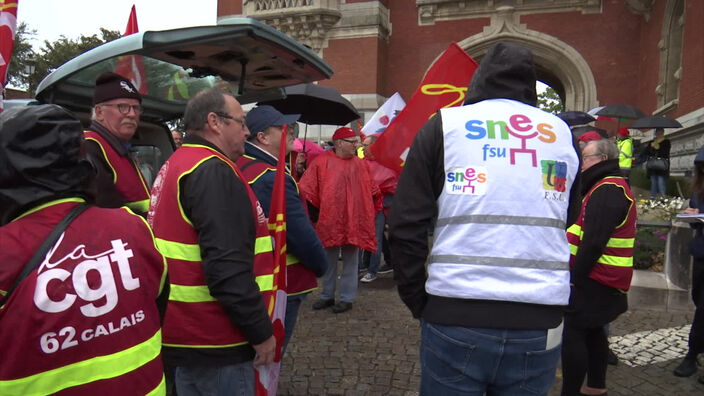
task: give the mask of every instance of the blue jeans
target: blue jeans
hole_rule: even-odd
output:
[[[517,330],[474,328],[440,325],[422,321],[420,345],[421,372],[420,395],[507,395],[524,395],[528,394],[547,395],[554,382],[556,369],[560,355],[560,345],[559,338],[562,328],[550,330],[551,336],[548,342],[548,330]]]
[[[376,275],[378,271],[381,259],[383,239],[384,235],[384,227],[386,220],[383,211],[379,211],[375,218],[375,230],[377,238],[377,249],[375,253],[370,253],[370,258],[368,272],[373,275]]]
[[[293,295],[287,297],[287,303],[285,313],[285,318],[284,323],[285,333],[284,344],[282,349],[281,356],[283,356],[290,339],[292,336],[295,325],[296,324],[300,306],[305,299],[309,293],[303,293],[301,294]]]
[[[343,262],[342,273],[340,277],[340,290],[339,301],[353,303],[358,287],[358,264],[359,256],[357,247],[353,245],[344,245],[325,248],[328,256],[328,268],[326,272],[323,276],[323,284],[320,296],[321,299],[330,300],[335,298],[336,285],[338,269],[338,258],[340,250],[342,251],[342,258]]]
[[[651,187],[650,194],[651,198],[655,198],[656,196],[660,195],[664,196],[666,192],[667,176],[663,175],[651,175],[650,178],[651,183]]]
[[[254,372],[253,361],[248,361],[239,364],[224,366],[180,366],[176,368],[175,375],[176,392],[180,396],[219,396],[232,395],[249,396],[254,395]]]

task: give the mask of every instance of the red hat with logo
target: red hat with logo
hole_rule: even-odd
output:
[[[357,135],[354,130],[348,127],[342,127],[337,129],[334,133],[332,137],[332,140],[345,139],[345,138],[356,137]]]

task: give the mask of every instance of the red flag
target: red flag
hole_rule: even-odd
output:
[[[402,169],[409,149],[417,132],[439,109],[452,106],[461,105],[464,101],[468,85],[478,65],[464,50],[453,42],[445,51],[431,66],[424,77],[420,85],[404,108],[391,122],[384,132],[369,148],[374,158],[383,165],[399,173]]]
[[[269,230],[274,241],[274,270],[273,295],[267,303],[268,311],[272,321],[276,343],[276,355],[273,363],[261,366],[255,366],[256,395],[260,396],[269,395],[276,395],[281,362],[281,352],[284,340],[284,321],[286,305],[286,254],[286,188],[285,184],[286,172],[286,147],[287,125],[284,125],[281,140],[280,149],[272,195],[271,206],[269,212]]]
[[[6,78],[12,54],[17,23],[17,10],[18,0],[0,0],[0,92],[3,92],[6,82]],[[3,108],[2,98],[0,98],[0,112]]]
[[[146,76],[143,58],[139,55],[129,55],[120,57],[117,61],[114,72],[128,78],[141,94],[147,94],[146,80],[145,77]],[[125,31],[123,36],[127,36],[139,32],[135,6],[133,4]]]

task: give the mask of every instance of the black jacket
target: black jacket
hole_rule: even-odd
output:
[[[113,208],[124,206],[127,202],[125,198],[117,189],[114,182],[114,175],[113,170],[106,161],[101,148],[98,144],[90,140],[85,140],[86,156],[94,168],[96,173],[95,183],[96,191],[96,199],[95,204],[100,207]],[[128,149],[129,145],[122,142],[97,121],[93,121],[89,129],[97,133],[108,142],[111,148],[120,156],[125,157],[130,155]]]
[[[432,227],[437,211],[437,200],[443,188],[445,175],[442,117],[439,112],[420,129],[410,149],[392,205],[389,223],[391,254],[397,264],[395,272],[399,294],[412,313],[414,317],[441,324],[475,327],[523,329],[545,329],[557,326],[562,318],[564,307],[499,301],[458,299],[427,295],[424,285],[427,278],[425,264],[429,249],[427,230]],[[531,53],[525,48],[501,43],[492,48],[479,66],[469,87],[465,104],[475,103],[486,99],[499,98],[511,99],[534,106],[536,102],[535,77]],[[574,182],[570,195],[568,225],[573,222],[579,209],[578,181]]]
[[[254,359],[255,352],[251,345],[264,342],[273,334],[271,322],[253,273],[255,230],[255,220],[245,184],[238,178],[233,176],[232,169],[220,160],[213,158],[204,162],[193,172],[182,179],[180,184],[181,202],[185,213],[198,233],[206,282],[212,296],[218,300],[233,323],[240,328],[250,344],[241,347],[204,349],[186,348],[164,348],[164,360],[171,365],[230,365]],[[207,146],[221,152],[215,145],[197,136],[189,135],[184,142]]]

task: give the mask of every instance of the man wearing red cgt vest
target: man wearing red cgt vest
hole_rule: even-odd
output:
[[[582,193],[583,199],[580,213],[576,221],[566,232],[570,248],[571,297],[565,320],[562,354],[563,382],[563,395],[606,394],[606,371],[608,344],[604,326],[614,320],[627,309],[627,293],[633,272],[633,253],[637,217],[635,201],[627,181],[621,175],[618,162],[619,152],[615,144],[607,138],[588,142],[582,152]],[[585,374],[588,378],[586,386],[582,386]]]
[[[172,291],[164,323],[163,351],[165,364],[175,368],[175,386],[178,394],[254,395],[254,365],[268,364],[274,360],[276,343],[266,306],[273,289],[273,247],[263,209],[234,163],[244,152],[244,142],[249,135],[241,106],[231,94],[213,89],[206,89],[195,95],[187,104],[184,117],[187,134],[183,144],[162,167],[154,183],[148,219],[153,228],[158,247],[168,261]]]
[[[56,104],[7,109],[0,116],[0,348],[0,395],[80,395],[164,395],[165,386],[161,355],[161,323],[168,293],[165,259],[156,248],[152,233],[145,220],[127,208],[107,209],[85,204],[91,201],[89,186],[95,173],[82,155],[83,129],[79,119]]]
[[[85,132],[87,157],[96,169],[97,196],[95,201],[98,206],[111,208],[127,206],[138,214],[145,215],[149,205],[149,188],[141,172],[129,152],[130,141],[137,129],[141,112],[141,95],[128,79],[112,72],[104,72],[97,78],[93,98],[92,124]]]

